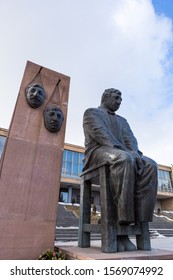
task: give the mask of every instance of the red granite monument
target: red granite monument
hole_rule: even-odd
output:
[[[3,155],[1,160],[0,179],[0,259],[37,259],[44,250],[53,249],[56,223],[57,207],[59,196],[61,169],[62,154],[64,145],[70,78],[67,76],[28,61],[26,66],[14,111]]]

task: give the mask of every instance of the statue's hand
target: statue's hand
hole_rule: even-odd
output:
[[[135,165],[136,173],[140,176],[141,176],[144,170],[144,161],[143,163],[142,159],[139,154],[135,151],[131,151],[131,153],[134,159],[136,164]]]

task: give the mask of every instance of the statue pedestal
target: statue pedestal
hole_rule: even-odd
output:
[[[19,93],[10,127],[6,145],[1,162],[0,179],[0,259],[37,259],[44,250],[53,249],[54,245],[55,228],[60,185],[61,167],[61,161],[64,143],[68,98],[70,78],[64,75],[40,66],[31,62],[27,62]],[[64,121],[60,130],[55,133],[51,133],[45,128],[43,114],[45,107],[49,104],[60,106],[64,116]],[[38,108],[32,108],[27,104],[25,94],[25,88],[32,82],[40,83],[46,92],[46,97],[43,104]],[[56,86],[61,79],[61,81],[58,87]]]
[[[88,248],[80,248],[74,245],[62,245],[56,246],[64,253],[65,253],[67,259],[70,260],[173,260],[173,251],[160,249],[153,249],[150,251],[143,251],[139,250],[135,251],[129,251],[114,253],[105,253],[101,252],[101,246],[100,241],[96,241],[95,243],[94,241],[92,246]]]

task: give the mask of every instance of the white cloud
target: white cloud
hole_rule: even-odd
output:
[[[71,76],[71,80],[66,138],[66,142],[83,145],[84,141],[82,126],[82,118],[85,108],[99,105],[101,95],[105,88],[112,87],[119,88],[123,93],[123,103],[118,113],[127,118],[137,138],[141,149],[160,163],[170,165],[173,161],[171,142],[173,137],[173,90],[172,67],[172,56],[170,52],[173,40],[172,20],[163,15],[156,15],[151,0],[94,0],[83,1],[79,0],[67,0],[25,1],[19,0],[13,1],[8,0],[0,2],[0,35],[3,39],[1,44],[0,61],[1,92],[0,115],[0,127],[8,127],[17,96],[26,61],[29,60],[67,75]]]

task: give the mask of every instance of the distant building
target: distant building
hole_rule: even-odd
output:
[[[83,163],[82,164],[84,149],[84,147],[79,146],[65,143],[64,146],[62,165],[61,179],[60,188],[59,201],[63,202],[70,203],[75,201],[75,203],[80,203],[80,175],[82,171]],[[173,210],[173,166],[167,166],[159,164],[158,175],[159,180],[158,183],[157,202],[156,200],[155,210]],[[0,127],[0,157],[2,153],[8,132],[9,131]],[[92,191],[92,204],[95,204],[97,206],[100,204],[99,199],[100,198],[99,193],[99,186],[93,186]]]

